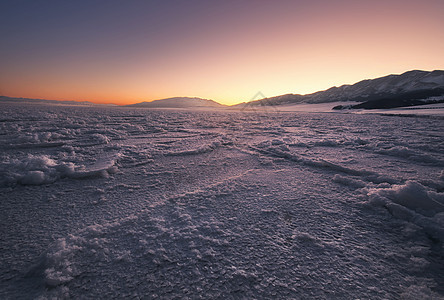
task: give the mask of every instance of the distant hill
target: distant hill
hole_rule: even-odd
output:
[[[228,106],[226,106],[218,103],[212,100],[203,99],[199,98],[181,97],[175,97],[171,98],[156,100],[149,102],[143,102],[129,105],[125,105],[129,107],[154,108],[223,108]]]
[[[327,90],[305,95],[293,94],[288,94],[259,100],[238,105],[236,106],[244,106],[248,105],[255,106],[263,106],[288,105],[306,103],[323,103],[344,101],[365,102],[379,101],[377,106],[388,101],[398,101],[399,104],[386,104],[387,106],[400,107],[392,105],[404,105],[398,100],[404,97],[410,100],[419,100],[431,97],[438,99],[444,95],[444,70],[427,71],[413,70],[404,73],[400,75],[390,75],[374,79],[369,79],[361,81],[352,85],[343,85],[339,87],[333,87]],[[406,102],[405,105],[412,105],[413,102]]]
[[[58,105],[84,106],[92,106],[103,105],[105,104],[97,104],[87,101],[80,101],[82,102],[74,101],[50,100],[42,99],[21,98],[2,96],[0,96],[0,102],[13,103],[34,104]],[[105,105],[110,105],[111,104],[107,104]]]

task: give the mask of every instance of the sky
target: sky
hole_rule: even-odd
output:
[[[290,93],[306,94],[337,86],[415,69],[426,70],[444,69],[444,0],[382,0],[365,1],[331,0],[255,1],[149,0],[141,1],[91,0],[85,1],[1,0],[0,5],[0,95],[18,97],[81,101],[85,100],[99,103],[127,104],[179,96],[207,98],[229,105],[251,100],[259,92],[268,97]]]

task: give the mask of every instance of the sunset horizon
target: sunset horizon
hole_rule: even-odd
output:
[[[0,51],[0,94],[17,97],[113,103],[121,105],[179,96],[211,99],[225,105],[231,105],[250,100],[259,90],[268,97],[291,93],[308,94],[327,89],[331,87],[413,70],[444,70],[444,22],[441,17],[444,10],[444,3],[432,0],[420,2],[395,0],[360,3],[346,0],[336,1],[318,1],[245,2],[227,1],[220,3],[209,3],[205,1],[179,2],[133,1],[125,4],[118,1],[101,1],[64,3],[40,1],[31,2],[3,1],[0,5],[2,42],[4,46]]]
[[[334,85],[321,90],[312,91],[304,94],[295,92],[290,92],[285,94],[273,95],[264,95],[260,89],[253,95],[248,99],[244,99],[240,101],[233,103],[227,104],[223,101],[219,101],[212,98],[205,98],[198,95],[172,95],[154,99],[145,99],[129,100],[125,101],[121,100],[110,100],[106,99],[102,100],[86,99],[79,99],[63,98],[53,99],[38,97],[34,97],[30,96],[26,97],[19,95],[0,95],[1,96],[11,98],[36,99],[44,100],[65,101],[86,102],[90,102],[96,104],[105,104],[122,106],[135,104],[143,102],[151,102],[159,100],[169,99],[174,98],[197,98],[207,100],[212,100],[222,105],[231,106],[247,102],[263,99],[262,97],[258,97],[258,95],[263,96],[266,98],[271,98],[284,95],[292,94],[304,96],[313,94],[318,92],[322,92],[327,90],[331,88],[355,84],[362,81],[375,79],[380,77],[374,78],[364,78],[355,82],[350,83],[346,83]],[[442,70],[435,70],[408,70],[404,72],[395,74],[396,73],[392,73],[381,76],[382,77],[393,75],[399,75],[403,74],[407,72],[416,71],[422,71],[426,72],[443,71]]]

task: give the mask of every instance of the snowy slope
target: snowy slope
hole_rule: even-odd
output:
[[[427,90],[444,87],[444,71],[435,70],[431,72],[415,70],[398,75],[391,75],[375,79],[362,81],[352,85],[344,85],[338,88],[334,87],[323,92],[316,93],[309,96],[307,101],[314,103],[324,101],[327,99],[330,101],[359,99],[365,101],[385,96],[386,95],[399,94],[421,90]]]
[[[332,113],[302,113],[164,110],[147,110],[117,107],[67,107],[0,104],[3,113],[0,117],[0,299],[59,299],[67,298],[108,299],[113,298],[200,299],[442,299],[444,295],[444,171],[444,124],[442,119]]]
[[[416,70],[412,70],[399,75],[391,75],[379,78],[366,80],[361,81],[352,85],[345,85],[338,87],[333,87],[327,90],[305,95],[299,95],[289,94],[256,101],[249,103],[249,105],[276,105],[306,103],[321,103],[343,101],[356,101],[361,102],[379,99],[392,96],[415,91],[431,90],[440,88],[444,88],[444,71],[440,70],[436,70],[431,72]]]

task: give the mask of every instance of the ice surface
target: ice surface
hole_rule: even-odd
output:
[[[0,132],[0,223],[2,234],[0,241],[0,295],[1,299],[20,298],[236,298],[415,299],[439,299],[444,297],[443,247],[444,233],[444,122],[440,117],[391,116],[372,114],[293,112],[263,112],[152,110],[112,107],[74,107],[1,104]]]

